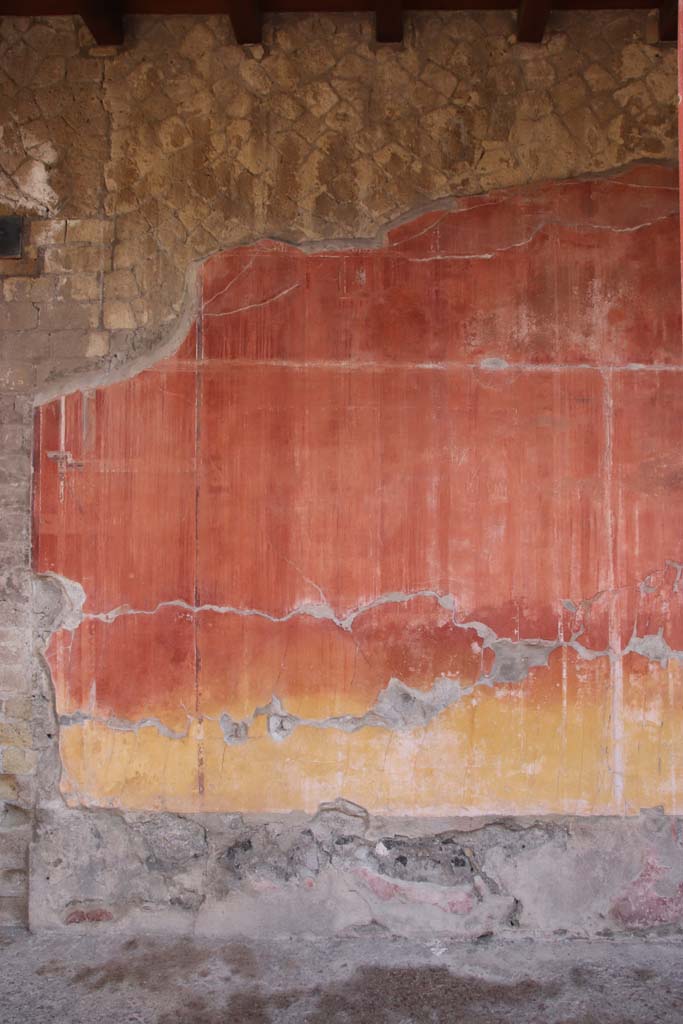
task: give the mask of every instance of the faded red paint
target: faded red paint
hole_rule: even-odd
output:
[[[683,919],[683,883],[670,881],[671,867],[658,863],[655,854],[647,857],[643,868],[626,893],[617,900],[612,908],[611,914],[620,924],[630,928],[653,928],[657,926],[677,924]]]
[[[211,730],[222,713],[245,719],[277,695],[289,713],[314,720],[367,713],[392,677],[423,693],[445,676],[469,688],[492,671],[493,654],[482,627],[511,640],[579,641],[588,654],[625,649],[632,635],[661,634],[671,648],[683,649],[683,608],[675,563],[683,561],[678,510],[683,492],[683,407],[676,171],[649,165],[609,178],[505,191],[460,201],[453,210],[428,213],[390,232],[383,246],[310,252],[266,241],[213,256],[203,268],[201,314],[179,353],[128,381],[52,402],[38,414],[35,505],[35,566],[81,582],[87,595],[83,626],[54,635],[49,652],[60,713],[120,726],[151,719],[185,737],[197,721],[197,775],[191,797],[174,795],[180,780],[146,783],[144,761],[126,786],[140,803],[220,804],[221,781],[211,777]],[[565,648],[528,676],[535,695],[526,720],[590,701],[592,751],[564,749],[564,772],[573,777],[573,758],[608,759],[612,778],[624,779],[627,740],[619,724],[631,691],[605,656],[594,663]],[[578,770],[574,803],[583,810],[604,806],[598,768],[589,783]],[[467,739],[476,764],[480,743],[515,744],[484,718]],[[521,759],[519,780],[498,783],[500,793],[530,807]],[[549,782],[538,807],[557,808],[557,785]],[[253,775],[251,740],[244,745],[242,772]],[[334,769],[328,797],[339,796],[339,772]],[[602,737],[611,720],[608,754]],[[295,790],[291,807],[306,803]]]
[[[437,885],[428,888],[422,883],[399,881],[389,879],[366,868],[356,868],[353,873],[357,879],[367,886],[371,893],[383,902],[396,901],[407,903],[413,902],[428,906],[432,906],[450,914],[464,915],[471,912],[475,902],[469,888],[461,887],[459,893],[456,887],[444,887]]]
[[[134,608],[149,608],[164,600],[193,601],[195,560],[195,479],[196,331],[195,327],[175,357],[122,384],[85,393],[78,392],[44,406],[38,416],[35,504],[34,561],[40,572],[49,569],[83,584],[87,597],[86,611],[105,612],[127,603]]]
[[[86,910],[80,909],[73,910],[66,915],[65,924],[67,925],[87,923],[98,923],[113,920],[113,914],[108,910],[100,908]]]

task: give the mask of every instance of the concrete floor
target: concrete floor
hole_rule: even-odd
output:
[[[561,1024],[680,1024],[683,1020],[683,944],[663,940],[535,943],[531,941],[462,943],[437,941],[416,943],[372,931],[339,939],[268,943],[127,937],[95,926],[38,937],[17,933],[0,934],[0,1021],[4,1024],[148,1024],[434,1024]]]

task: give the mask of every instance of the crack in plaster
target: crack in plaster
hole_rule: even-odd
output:
[[[412,263],[425,263],[441,261],[445,262],[469,260],[490,260],[503,253],[528,246],[547,228],[553,226],[569,228],[579,231],[602,231],[620,234],[625,233],[633,233],[671,219],[677,215],[673,212],[651,220],[627,227],[616,227],[612,225],[583,222],[576,222],[568,221],[558,218],[546,218],[539,222],[527,237],[509,245],[496,248],[488,252],[476,252],[457,254],[432,255],[421,257],[412,257],[399,252],[392,252],[392,255]]]
[[[123,615],[154,615],[163,607],[178,607],[193,613],[210,612],[221,614],[232,614],[245,617],[254,616],[263,618],[276,623],[285,622],[299,615],[307,615],[314,618],[331,621],[340,628],[350,632],[356,617],[378,606],[394,603],[402,603],[420,597],[434,598],[440,606],[452,613],[455,611],[455,599],[449,595],[443,595],[432,589],[423,589],[412,592],[391,591],[353,609],[343,617],[337,615],[331,605],[327,601],[304,603],[280,616],[274,615],[260,609],[246,608],[230,605],[203,604],[193,605],[181,599],[160,602],[152,609],[131,609],[128,605],[123,605],[109,611],[100,613],[83,613],[82,618],[111,622]],[[311,581],[306,580],[314,587],[322,594],[321,588]]]
[[[394,677],[381,689],[373,706],[362,715],[340,715],[319,719],[301,717],[288,712],[276,693],[266,705],[258,707],[245,719],[235,719],[225,710],[217,717],[226,745],[242,744],[250,738],[250,728],[258,717],[266,717],[268,733],[275,740],[284,740],[298,727],[331,728],[350,733],[369,727],[405,731],[425,726],[442,712],[473,692],[477,686],[522,683],[533,668],[547,667],[551,654],[558,649],[573,649],[584,661],[607,657],[611,663],[629,653],[635,653],[666,667],[670,659],[683,662],[683,651],[673,650],[663,636],[663,628],[656,634],[637,635],[635,628],[624,649],[591,650],[579,641],[586,628],[581,626],[569,639],[548,640],[540,638],[516,640],[499,636],[491,627],[478,620],[456,621],[456,601],[452,594],[442,594],[432,589],[387,592],[340,617],[327,601],[300,605],[279,617],[261,610],[211,604],[193,605],[181,600],[160,602],[154,609],[136,610],[124,605],[104,613],[84,613],[82,609],[86,596],[81,584],[53,573],[43,574],[61,585],[65,598],[61,619],[55,627],[74,632],[83,621],[94,620],[110,623],[122,616],[133,615],[153,616],[163,607],[179,607],[192,613],[211,612],[245,617],[256,616],[279,624],[299,615],[332,622],[346,632],[352,633],[355,620],[371,609],[390,604],[401,604],[422,597],[429,597],[450,613],[452,625],[457,629],[477,632],[483,650],[491,650],[495,656],[490,671],[481,674],[471,686],[462,686],[459,679],[444,675],[435,678],[429,690],[419,690]],[[94,721],[117,731],[136,731],[151,726],[168,739],[185,739],[193,721],[214,720],[211,716],[187,713],[188,726],[184,731],[175,731],[153,716],[135,722],[113,716],[108,718],[81,711],[59,716],[60,725],[66,727]],[[606,595],[626,588],[603,590],[577,604],[567,599],[561,604],[574,615],[581,606],[590,606]],[[683,564],[667,559],[666,566],[677,570],[672,589],[678,591]],[[650,572],[637,585],[641,592],[651,592],[655,589],[649,582],[656,573]],[[308,581],[323,597],[324,593],[318,584]]]
[[[256,257],[252,255],[252,258],[236,273],[234,277],[229,280],[226,285],[216,291],[202,301],[202,308],[205,309],[217,299],[229,291],[237,281],[241,279],[252,267],[255,261]]]
[[[443,221],[452,215],[469,213],[469,209],[461,210],[447,210],[439,220],[406,239],[402,238],[381,247],[391,258],[418,263],[447,261],[491,260],[502,253],[527,246],[547,227],[561,227],[579,231],[599,231],[620,234],[631,234],[675,218],[678,214],[675,210],[658,217],[625,227],[587,221],[573,221],[558,217],[542,217],[527,236],[515,242],[483,252],[475,250],[471,252],[435,254],[424,256],[412,256],[399,250],[406,243],[438,230]],[[207,314],[213,316],[227,315],[268,303],[301,286],[301,281],[262,302],[224,313]],[[352,241],[343,248],[356,254],[376,251],[375,247],[370,247],[366,244],[362,245]],[[338,259],[342,250],[340,245],[337,249],[316,251],[317,259]],[[281,257],[283,249],[272,250],[264,249],[256,254],[261,259]],[[310,247],[295,247],[287,243],[282,243],[284,250],[292,248],[297,252],[315,251]],[[242,273],[236,275],[222,291],[226,291]],[[205,305],[209,304],[223,292],[219,292],[206,301]],[[497,205],[485,203],[480,205]]]
[[[221,318],[235,315],[239,313],[246,312],[252,309],[261,308],[271,304],[285,297],[302,286],[301,282],[298,282],[293,285],[286,288],[279,292],[260,301],[256,302],[234,309],[216,313],[204,312],[203,316],[207,318]]]
[[[306,718],[287,711],[279,697],[274,695],[267,704],[256,708],[246,719],[235,720],[225,711],[217,717],[226,744],[237,745],[246,742],[250,737],[250,728],[258,717],[266,717],[269,737],[278,741],[285,740],[299,725],[322,729],[336,729],[350,734],[367,727],[385,728],[397,731],[406,731],[426,725],[443,711],[472,692],[480,680],[468,687],[462,687],[458,680],[447,676],[436,677],[431,688],[426,691],[417,690],[393,676],[379,694],[374,705],[362,715],[342,715],[319,719]],[[105,717],[82,711],[60,715],[59,726],[66,727],[92,722],[119,731],[137,732],[142,728],[153,727],[161,735],[170,739],[183,739],[188,737],[192,723],[216,719],[211,716],[186,714],[188,725],[184,731],[173,731],[156,718],[146,718],[135,721],[123,719],[116,716]]]
[[[142,728],[150,727],[155,728],[160,735],[169,739],[182,739],[187,737],[189,733],[189,725],[184,731],[176,731],[169,728],[159,719],[155,717],[148,717],[135,722],[115,716],[107,717],[99,716],[81,710],[68,714],[60,714],[59,719],[60,726],[65,727],[84,724],[90,722],[101,724],[115,731],[129,731],[136,732]],[[188,720],[192,717],[188,715]]]

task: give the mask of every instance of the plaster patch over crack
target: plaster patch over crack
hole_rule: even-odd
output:
[[[240,744],[245,742],[248,738],[248,724],[243,721],[238,721],[232,718],[227,712],[223,712],[219,718],[219,723],[224,739],[227,744]]]
[[[70,714],[63,714],[59,716],[59,723],[62,728],[77,725],[82,725],[87,722],[99,723],[114,731],[133,732],[137,733],[140,729],[153,728],[162,736],[169,739],[182,739],[187,737],[189,733],[189,727],[183,731],[175,731],[169,728],[156,717],[148,717],[135,722],[114,716],[110,717],[97,716],[83,711],[77,711]]]
[[[400,731],[406,731],[425,725],[444,710],[472,691],[474,687],[462,688],[457,680],[441,677],[434,681],[432,688],[426,692],[411,688],[398,679],[392,678],[385,688],[381,690],[373,707],[362,716],[345,715],[321,719],[299,717],[288,712],[279,698],[274,695],[269,703],[259,707],[245,720],[234,720],[227,711],[221,713],[218,720],[225,742],[231,745],[245,743],[249,738],[249,730],[255,719],[264,716],[267,720],[268,733],[274,740],[284,740],[299,726],[308,726],[321,729],[332,728],[347,732],[354,732],[366,727],[384,728]],[[148,717],[135,722],[115,717],[104,717],[81,711],[73,713],[60,716],[60,726],[67,727],[92,722],[103,724],[117,731],[138,732],[141,728],[153,727],[164,737],[171,739],[185,739],[188,735],[191,722],[211,717],[187,714],[188,726],[184,731],[173,731],[156,718]]]
[[[84,618],[83,607],[86,600],[85,591],[79,582],[51,572],[35,574],[33,580],[33,603],[34,617],[40,632],[49,634],[60,629],[72,631],[79,627]]]
[[[459,701],[462,696],[471,693],[474,687],[463,688],[458,680],[443,676],[436,679],[429,690],[423,691],[408,686],[394,676],[380,692],[374,705],[363,716],[345,715],[319,720],[300,717],[287,713],[278,697],[274,697],[266,707],[257,709],[253,717],[266,714],[269,735],[276,740],[286,739],[297,726],[309,726],[317,728],[332,728],[351,733],[363,728],[384,728],[396,731],[406,731],[425,726],[444,710]],[[245,727],[247,735],[252,719],[239,724]]]
[[[628,644],[624,650],[624,654],[636,653],[650,661],[656,661],[664,668],[668,667],[669,660],[683,661],[683,651],[677,651],[672,649],[663,636],[663,631],[661,627],[657,634],[647,634],[643,636],[632,636]]]
[[[580,625],[569,639],[513,639],[499,636],[485,623],[476,620],[456,621],[457,603],[455,596],[427,588],[414,591],[390,591],[340,616],[327,601],[322,588],[306,578],[321,596],[320,603],[304,603],[280,616],[261,610],[214,604],[193,605],[181,600],[160,602],[155,608],[136,610],[124,605],[107,612],[84,613],[85,592],[79,583],[49,573],[41,578],[60,589],[63,607],[52,615],[53,628],[74,631],[85,621],[96,620],[110,624],[123,616],[154,616],[161,608],[178,607],[194,614],[205,612],[245,617],[254,616],[276,623],[284,623],[299,615],[332,622],[341,630],[352,633],[356,619],[375,608],[392,604],[403,604],[419,598],[429,598],[449,613],[454,628],[477,633],[482,650],[493,652],[493,665],[470,685],[463,685],[460,679],[445,675],[437,676],[428,690],[417,689],[392,676],[379,692],[373,705],[363,715],[340,715],[317,719],[298,716],[288,711],[275,692],[266,705],[258,707],[245,719],[234,719],[227,710],[220,713],[218,721],[226,745],[239,745],[249,741],[251,727],[257,718],[266,717],[268,736],[277,741],[283,741],[301,726],[352,733],[365,728],[380,728],[400,732],[424,727],[442,712],[473,692],[476,687],[523,683],[532,669],[546,667],[553,652],[561,648],[573,649],[583,660],[620,658],[632,651],[666,668],[670,660],[683,661],[683,651],[672,650],[662,632],[638,636],[635,630],[624,650],[593,650],[580,643],[586,625]],[[153,728],[167,739],[185,739],[188,735],[192,724],[212,717],[187,712],[187,729],[175,731],[153,716],[134,721],[118,717],[97,716],[91,709],[59,716],[62,728],[95,721],[117,731],[137,731],[144,728]],[[602,591],[578,603],[567,599],[561,604],[574,615],[604,597],[606,592]],[[655,573],[649,573],[637,586],[641,593],[651,593],[656,589],[652,584]],[[678,569],[672,590],[677,591],[681,565],[668,559],[666,567]]]
[[[500,682],[515,683],[525,680],[531,668],[547,666],[549,657],[561,644],[556,641],[547,641],[538,639],[513,641],[509,639],[497,638],[485,640],[485,647],[494,651],[495,659],[491,673],[479,681],[492,683]]]
[[[451,612],[455,612],[456,604],[455,600],[450,594],[443,595],[432,589],[423,589],[411,592],[394,591],[381,595],[369,602],[360,605],[342,617],[337,614],[328,602],[306,602],[281,615],[275,615],[260,609],[246,608],[230,605],[204,604],[194,605],[182,600],[173,600],[161,602],[151,609],[132,609],[126,604],[106,612],[81,614],[83,620],[98,620],[106,622],[112,622],[121,616],[132,615],[154,615],[162,608],[177,607],[193,613],[209,612],[246,617],[254,616],[278,623],[285,622],[298,616],[304,616],[331,621],[344,630],[351,631],[354,622],[357,617],[374,608],[388,604],[403,603],[417,598],[426,597],[435,599],[441,607]],[[321,593],[320,588],[311,583]]]

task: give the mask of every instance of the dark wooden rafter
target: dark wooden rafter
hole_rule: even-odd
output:
[[[519,0],[517,16],[517,36],[518,42],[529,43],[538,43],[542,41],[550,11],[550,0]]]
[[[96,44],[100,46],[119,46],[123,44],[124,40],[123,9],[120,0],[102,0],[98,4],[97,0],[82,5],[80,12],[82,18],[94,39]]]
[[[674,41],[677,39],[678,17],[678,5],[677,0],[666,0],[668,1],[659,5],[659,37],[660,41]]]
[[[403,42],[403,0],[377,0],[376,9],[376,38],[378,42],[387,43]]]
[[[241,44],[256,44],[262,41],[262,13],[260,0],[227,0],[227,11],[230,17],[236,41]]]
[[[237,43],[257,43],[261,41],[262,15],[271,13],[336,12],[375,13],[377,39],[382,42],[396,42],[402,39],[403,12],[437,10],[508,10],[518,8],[518,39],[522,42],[541,42],[551,5],[551,0],[98,0],[0,0],[0,15],[53,16],[81,14],[97,41],[104,45],[120,45],[123,40],[123,13],[130,15],[151,15],[224,14],[230,17]],[[653,0],[552,0],[552,10],[561,11],[588,11],[626,9],[652,10]],[[659,36],[662,41],[671,41],[677,38],[677,0],[662,0],[659,4]]]

